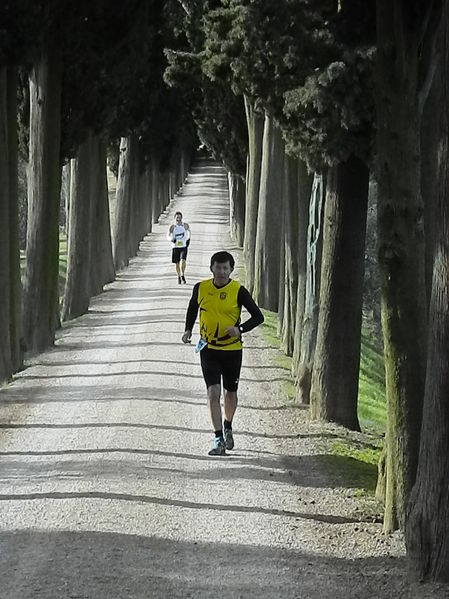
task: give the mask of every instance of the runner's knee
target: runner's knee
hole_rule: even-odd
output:
[[[220,401],[221,391],[221,386],[219,385],[212,385],[207,388],[208,401],[215,402]]]

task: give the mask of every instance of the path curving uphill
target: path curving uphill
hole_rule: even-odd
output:
[[[236,273],[242,264],[241,252],[229,239],[229,211],[226,174],[218,165],[204,160],[193,167],[183,187],[130,264],[104,292],[92,301],[88,313],[62,328],[54,348],[40,355],[0,395],[0,599],[123,599],[240,598],[245,599],[300,598],[367,599],[443,597],[436,589],[412,586],[407,583],[401,537],[382,537],[380,522],[375,522],[353,488],[341,488],[324,468],[323,442],[328,438],[344,436],[342,429],[309,424],[305,409],[292,404],[282,390],[290,372],[276,365],[277,351],[268,344],[260,327],[246,336],[238,412],[234,424],[236,447],[224,459],[207,456],[212,438],[198,356],[181,342],[186,308],[194,282],[209,276],[210,255],[220,249],[230,249],[237,259]],[[186,274],[188,285],[178,286],[166,233],[175,211],[180,209],[193,230]]]

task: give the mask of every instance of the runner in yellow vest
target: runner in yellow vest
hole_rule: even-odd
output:
[[[213,447],[208,455],[225,455],[226,449],[231,450],[234,446],[232,423],[237,406],[237,392],[242,362],[242,336],[263,322],[263,315],[246,288],[230,278],[235,264],[233,256],[225,250],[212,255],[210,269],[214,277],[195,284],[187,310],[185,328],[182,341],[188,344],[191,340],[193,327],[199,310],[200,339],[195,350],[199,351],[203,375],[207,388],[208,406],[215,435]],[[250,317],[246,322],[241,323],[241,310],[243,306],[248,310]],[[222,383],[223,389],[224,424],[222,424],[222,415],[220,399]]]

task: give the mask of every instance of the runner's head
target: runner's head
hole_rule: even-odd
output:
[[[214,283],[220,286],[227,284],[227,283],[234,268],[235,262],[233,256],[229,253],[225,251],[221,251],[214,254],[211,258],[211,262],[210,269],[213,274]]]
[[[179,224],[182,222],[182,213],[179,211],[177,211],[174,216],[175,220],[176,223]]]
[[[227,262],[229,262],[231,269],[234,269],[235,263],[235,261],[233,257],[229,252],[225,251],[221,251],[214,253],[211,258],[210,265],[211,270],[214,264],[214,263],[218,263],[223,264]]]

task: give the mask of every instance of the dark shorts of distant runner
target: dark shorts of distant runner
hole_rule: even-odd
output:
[[[188,249],[187,247],[174,247],[172,250],[172,263],[178,263],[182,260],[186,261],[187,257]]]
[[[221,385],[221,380],[223,377],[223,385],[224,389],[233,392],[237,391],[242,363],[242,350],[219,350],[204,348],[200,353],[202,373],[207,387],[214,385]]]

